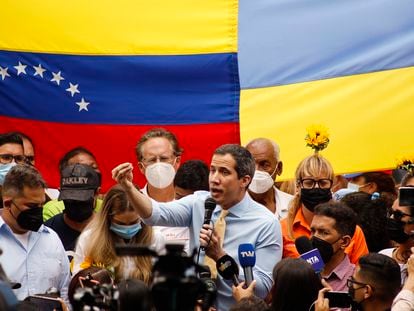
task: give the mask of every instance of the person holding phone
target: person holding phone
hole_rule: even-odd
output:
[[[400,204],[400,197],[394,203],[389,213],[387,224],[387,229],[391,240],[392,240],[399,244],[393,248],[382,249],[379,253],[386,255],[396,260],[400,267],[401,271],[402,285],[404,283],[408,275],[407,268],[407,261],[411,255],[411,248],[414,247],[414,204],[409,206]],[[414,200],[414,188],[412,188],[413,198]]]
[[[348,278],[348,291],[349,295],[352,300],[352,310],[369,311],[381,311],[390,310],[392,304],[400,289],[401,278],[398,265],[392,258],[381,254],[371,253],[360,258],[356,269],[352,277]],[[326,293],[331,289],[325,288],[319,291],[318,298],[315,303],[315,311],[328,311],[331,307],[329,298],[325,297]]]

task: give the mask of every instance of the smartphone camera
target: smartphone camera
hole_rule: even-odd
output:
[[[414,187],[400,187],[399,190],[399,205],[402,206],[414,206]]]
[[[333,291],[329,291],[324,293],[324,297],[329,299],[329,307],[332,308],[348,308],[351,306],[352,300],[348,292]]]

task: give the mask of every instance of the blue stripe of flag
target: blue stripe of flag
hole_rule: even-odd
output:
[[[235,53],[172,56],[96,56],[62,55],[0,51],[0,115],[29,119],[70,123],[99,124],[124,124],[139,125],[162,124],[168,125],[191,124],[204,124],[226,122],[239,122],[239,97],[240,93],[237,58]]]

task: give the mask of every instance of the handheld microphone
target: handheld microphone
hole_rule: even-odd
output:
[[[251,244],[247,243],[245,244],[240,244],[238,248],[238,256],[240,264],[243,268],[245,279],[246,286],[248,287],[254,279],[253,275],[253,271],[252,268],[254,267],[256,260],[254,246]]]
[[[205,211],[204,220],[203,224],[209,224],[211,221],[212,214],[216,206],[216,202],[213,198],[209,197],[205,200],[204,206],[205,204]]]
[[[216,261],[216,266],[218,274],[220,274],[224,279],[228,280],[232,280],[234,285],[237,286],[239,285],[238,274],[239,276],[239,270],[238,265],[232,257],[228,255],[224,255]]]
[[[318,249],[317,248],[313,248],[312,244],[309,239],[305,236],[301,236],[295,240],[295,244],[296,248],[299,253],[301,258],[305,260],[310,264],[317,274],[321,274],[320,273],[324,267],[324,263],[322,259],[322,257]]]
[[[205,204],[205,212],[203,224],[209,224],[211,221],[212,214],[216,206],[216,202],[213,198],[209,197],[205,200],[204,206]],[[205,251],[205,247],[201,247],[201,250]]]

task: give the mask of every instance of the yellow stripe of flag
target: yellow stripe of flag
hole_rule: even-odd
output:
[[[25,0],[14,1],[6,0],[2,2],[0,24],[1,33],[0,40],[0,49],[19,51],[43,52],[71,54],[154,55],[164,55],[233,52],[237,52],[237,24],[238,4],[237,0],[152,0],[148,1],[138,0],[122,0],[118,1],[100,0],[43,1]]]
[[[398,69],[365,74],[266,88],[242,90],[240,108],[240,128],[242,145],[256,137],[271,137],[281,145],[281,157],[284,162],[284,170],[283,179],[292,178],[297,165],[301,159],[313,152],[305,145],[304,139],[307,127],[312,124],[322,124],[329,128],[331,142],[327,149],[321,152],[332,162],[336,173],[395,168],[395,159],[405,154],[412,154],[414,150],[414,141],[412,137],[414,130],[414,67]]]

